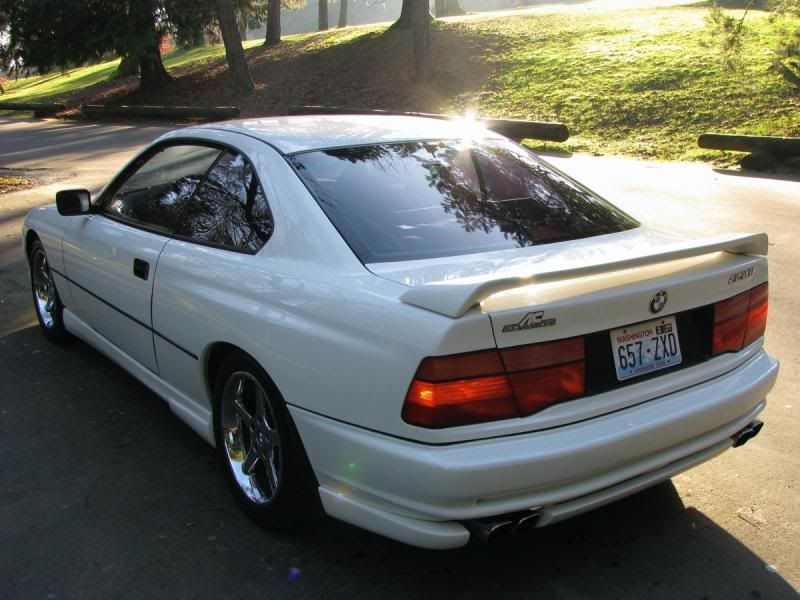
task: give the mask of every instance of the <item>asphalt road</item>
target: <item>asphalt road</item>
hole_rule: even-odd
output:
[[[784,363],[781,376],[764,415],[765,429],[754,441],[669,482],[594,513],[493,546],[472,545],[453,552],[416,550],[328,519],[302,535],[276,535],[260,529],[243,517],[226,489],[213,450],[172,415],[163,402],[104,357],[80,342],[64,348],[48,345],[35,327],[18,227],[29,208],[51,202],[56,188],[80,184],[95,190],[141,144],[159,134],[162,128],[0,120],[0,167],[52,167],[67,178],[58,184],[0,197],[0,533],[0,598],[410,598],[618,598],[721,599],[797,598],[800,578],[800,464],[796,454],[800,411],[798,270],[800,263],[800,182],[714,172],[709,166],[654,163],[585,157],[553,157],[553,161],[639,218],[662,228],[698,233],[765,230],[771,235],[770,321],[766,346]]]

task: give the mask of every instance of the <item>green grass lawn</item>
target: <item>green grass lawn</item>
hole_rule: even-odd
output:
[[[774,22],[761,12],[749,15],[740,67],[732,69],[723,66],[719,42],[707,27],[704,10],[681,8],[599,14],[587,19],[554,15],[534,19],[526,17],[492,21],[480,25],[485,33],[492,31],[506,39],[507,49],[491,59],[498,65],[496,79],[486,87],[479,103],[480,112],[512,117],[562,121],[570,126],[574,136],[564,145],[567,149],[605,154],[626,154],[657,159],[697,159],[720,155],[696,148],[696,135],[705,131],[767,135],[800,135],[800,90],[786,82],[772,67],[781,23]]]
[[[0,102],[22,102],[57,101],[82,90],[107,82],[114,78],[120,60],[116,59],[90,66],[73,69],[66,72],[16,79],[9,79],[4,85],[6,93],[0,96]],[[165,66],[170,70],[198,67],[204,63],[224,56],[224,46],[220,44],[185,50],[178,49],[164,56]],[[260,40],[251,40],[244,43],[245,49],[259,44]]]
[[[696,137],[705,131],[800,136],[800,89],[784,80],[773,67],[781,29],[788,24],[754,11],[748,18],[740,64],[731,70],[723,65],[720,40],[714,37],[706,21],[707,8],[666,7],[645,9],[551,12],[523,11],[500,17],[490,15],[437,22],[433,46],[437,76],[427,84],[414,83],[398,67],[398,52],[409,45],[399,37],[389,44],[381,34],[384,24],[287,37],[278,49],[260,49],[261,39],[245,42],[258,90],[248,98],[239,98],[246,114],[269,112],[276,102],[329,103],[433,111],[474,110],[486,116],[561,121],[570,126],[573,136],[566,144],[547,146],[566,150],[672,160],[720,159],[721,154],[697,149]],[[9,82],[0,101],[58,100],[107,88],[118,63],[113,61],[60,74]],[[165,57],[167,68],[179,74],[217,69],[224,59],[224,48],[219,45],[172,52]],[[213,77],[189,79],[176,87],[180,103],[223,101],[221,83]],[[357,60],[369,60],[365,67],[353,66]]]
[[[94,65],[70,70],[64,73],[53,73],[45,75],[32,76],[27,78],[10,79],[3,84],[6,93],[0,96],[0,102],[27,102],[56,101],[68,94],[106,82],[112,77],[119,63],[119,59]]]

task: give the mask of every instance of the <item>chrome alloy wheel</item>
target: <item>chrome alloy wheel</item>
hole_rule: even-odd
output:
[[[41,321],[45,328],[50,329],[55,325],[56,305],[56,291],[51,272],[50,272],[44,251],[39,248],[34,253],[31,263],[35,304],[36,309]]]
[[[267,504],[275,497],[280,487],[283,468],[283,455],[280,436],[270,400],[265,390],[256,378],[246,371],[236,371],[230,375],[223,389],[220,411],[221,431],[229,466],[239,487],[249,500],[258,504]]]

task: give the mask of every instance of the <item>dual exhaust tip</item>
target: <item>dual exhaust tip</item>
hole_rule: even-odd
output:
[[[527,531],[536,527],[540,516],[538,508],[492,518],[480,519],[468,521],[465,524],[473,537],[485,543],[489,543]],[[758,435],[765,424],[759,420],[755,420],[731,436],[733,442],[732,447],[737,448],[744,445],[750,440]]]
[[[757,436],[763,427],[764,423],[759,420],[755,420],[749,424],[732,436],[733,442],[732,447],[735,448],[742,446],[751,439]]]
[[[536,527],[540,515],[538,509],[531,509],[526,511],[491,518],[472,520],[465,523],[472,537],[485,543],[489,543],[527,531]]]

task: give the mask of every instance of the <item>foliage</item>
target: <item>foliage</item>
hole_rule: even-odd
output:
[[[772,0],[769,6],[770,10],[778,14],[785,14],[797,16],[800,16],[800,0]]]
[[[98,58],[110,45],[110,34],[101,23],[112,18],[113,14],[104,3],[79,0],[0,0],[0,10],[5,16],[5,26],[0,41],[0,67],[7,71],[28,67],[34,67],[43,72],[57,68],[64,70],[71,64],[79,63]]]
[[[775,59],[772,64],[773,70],[779,72],[796,85],[800,84],[800,61],[794,59],[800,55],[800,0],[770,0],[766,8],[773,13],[772,20],[780,24],[780,37],[775,48]],[[730,68],[740,64],[743,41],[747,33],[745,22],[751,9],[757,6],[755,0],[748,0],[744,13],[737,17],[728,14],[718,5],[718,0],[713,0],[708,17],[708,21],[711,29],[722,42],[723,63]]]
[[[737,67],[740,63],[743,40],[747,32],[745,25],[746,17],[755,4],[755,0],[748,0],[743,14],[737,18],[725,12],[715,0],[712,4],[707,18],[713,33],[723,41],[721,46],[723,63],[727,68]]]
[[[776,15],[775,20],[781,23],[784,32],[777,51],[775,66],[779,69],[783,68],[795,73],[795,84],[800,77],[800,20],[800,0],[775,0],[770,7]]]
[[[106,53],[113,52],[122,56],[140,57],[165,34],[171,34],[182,48],[201,46],[208,39],[216,39],[217,12],[214,0],[0,0],[0,13],[6,16],[0,20],[0,67],[10,71],[32,68],[43,74],[56,69],[65,71],[71,66],[99,61]],[[236,0],[238,10],[246,10],[256,21],[263,13],[262,0]]]

